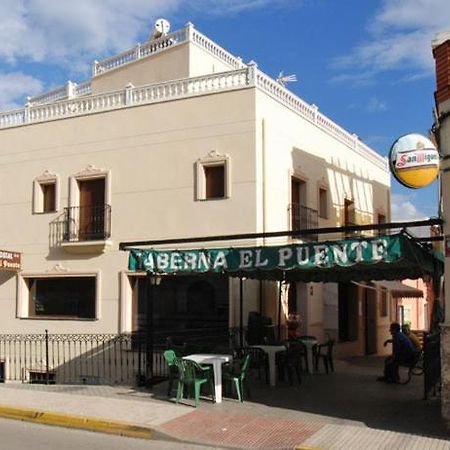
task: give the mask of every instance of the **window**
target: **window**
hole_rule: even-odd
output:
[[[401,324],[408,324],[410,325],[412,321],[412,311],[410,306],[403,306],[401,307],[403,312],[402,315],[402,319]]]
[[[328,218],[328,194],[327,189],[323,188],[319,188],[319,217],[326,219]]]
[[[66,226],[64,240],[69,242],[105,241],[111,237],[111,175],[110,171],[104,169],[100,169],[90,165],[80,172],[70,177],[69,181],[70,185],[69,206],[66,210]]]
[[[45,171],[43,174],[35,179],[33,185],[33,212],[38,214],[58,212],[59,208],[59,177],[49,171]]]
[[[43,197],[43,213],[48,213],[57,211],[56,210],[56,183],[49,183],[47,184],[43,184],[41,185]]]
[[[225,180],[224,176],[225,172],[225,168],[224,165],[220,165],[216,166],[204,166],[205,186],[205,195],[206,199],[224,198],[225,194]]]
[[[54,278],[45,278],[29,279],[28,281],[30,296],[30,305],[29,312],[31,317],[52,317],[95,318],[95,277],[56,277]]]
[[[21,314],[25,317],[37,318],[96,319],[97,280],[96,276],[52,276],[48,277],[31,277],[22,279],[22,288],[19,294],[19,310],[25,306],[23,301],[28,295],[28,314]]]
[[[347,226],[355,225],[356,224],[355,215],[355,210],[354,203],[352,200],[346,199],[344,201],[344,225]]]
[[[197,160],[196,165],[196,196],[197,200],[202,200],[225,199],[231,197],[231,173],[230,158],[226,155],[219,155],[217,152],[213,151],[206,156]]]

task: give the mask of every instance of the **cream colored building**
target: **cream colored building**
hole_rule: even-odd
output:
[[[131,331],[137,327],[139,274],[127,272],[127,253],[119,250],[119,242],[266,232],[390,221],[390,179],[386,160],[308,103],[262,72],[254,62],[245,64],[188,24],[182,29],[137,46],[121,54],[93,64],[92,78],[81,84],[72,83],[29,100],[23,109],[0,113],[0,248],[22,252],[22,270],[18,273],[0,272],[1,329],[3,333],[41,333],[45,328],[54,333],[114,333]],[[339,336],[339,296],[349,297],[346,338],[339,344],[340,352],[365,353],[363,288],[298,282],[294,309],[302,315],[302,333],[323,337],[327,334]],[[246,281],[244,291],[244,317],[262,306],[263,312],[277,322],[277,283]],[[229,326],[238,326],[238,282],[230,278],[220,296]],[[370,309],[374,320],[373,352],[382,340],[377,328],[386,330],[390,317],[375,293]],[[289,238],[208,243],[206,247],[285,243]],[[283,297],[283,324],[288,310],[288,301]],[[177,294],[182,295],[191,288],[184,286]],[[343,234],[325,237],[339,240]]]

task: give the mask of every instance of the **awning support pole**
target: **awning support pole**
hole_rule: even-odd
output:
[[[239,284],[240,300],[239,308],[240,314],[239,313],[240,319],[239,326],[240,328],[240,347],[243,348],[244,346],[244,338],[243,317],[243,281],[242,277],[239,278],[240,286]]]
[[[278,302],[278,341],[282,340],[281,339],[281,312],[282,292],[282,281],[279,282]]]
[[[259,311],[262,315],[263,313],[263,280],[259,280]]]
[[[153,383],[153,318],[154,284],[153,280],[154,276],[149,272],[146,277],[147,302],[146,315],[146,353],[145,376],[145,380],[147,387],[151,387]]]

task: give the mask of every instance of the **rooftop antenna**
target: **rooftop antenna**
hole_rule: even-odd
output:
[[[277,78],[276,77],[276,82],[285,87],[287,83],[292,82],[296,82],[297,80],[297,76],[294,74],[286,75],[285,76],[283,71],[280,71],[280,72]]]
[[[151,34],[149,40],[157,39],[163,36],[167,35],[170,30],[170,22],[163,18],[158,18],[155,23]]]

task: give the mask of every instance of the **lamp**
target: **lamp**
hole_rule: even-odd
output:
[[[150,284],[153,286],[159,286],[161,283],[162,277],[159,275],[150,275]]]

